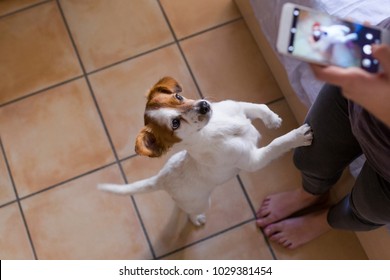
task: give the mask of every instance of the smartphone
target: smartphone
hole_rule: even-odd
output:
[[[297,58],[304,61],[324,65],[336,65],[342,67],[360,67],[365,70],[374,73],[379,71],[379,64],[377,60],[372,57],[372,44],[376,44],[385,43],[390,44],[390,32],[382,29],[328,15],[324,13],[302,6],[291,3],[287,3],[283,6],[277,41],[277,49],[280,53]]]

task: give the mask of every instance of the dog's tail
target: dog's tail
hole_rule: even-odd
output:
[[[98,189],[104,191],[122,195],[129,195],[139,193],[143,193],[153,191],[159,189],[159,187],[157,183],[156,177],[146,179],[142,180],[129,184],[121,184],[123,185],[115,184],[98,184]]]

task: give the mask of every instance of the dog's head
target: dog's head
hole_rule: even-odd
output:
[[[188,139],[194,133],[198,132],[207,124],[210,119],[212,111],[210,103],[205,100],[195,100],[187,99],[181,95],[182,89],[176,80],[170,77],[164,77],[155,84],[149,92],[147,96],[147,102],[144,117],[145,127],[141,130],[136,139],[135,150],[137,154],[152,157],[159,157],[169,150],[175,144],[180,142],[184,139]]]

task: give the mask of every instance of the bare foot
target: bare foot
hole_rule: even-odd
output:
[[[327,217],[328,209],[323,210],[308,214],[307,215],[283,220],[277,223],[271,224],[264,228],[264,232],[267,237],[272,241],[276,242],[285,247],[290,249],[294,249],[303,245],[309,242],[330,230],[331,228],[327,221]]]
[[[286,218],[298,211],[315,204],[321,200],[321,196],[316,196],[306,192],[304,189],[300,188],[295,190],[278,193],[271,195],[265,198],[256,214],[257,220],[256,222],[258,226],[263,228],[271,224]]]

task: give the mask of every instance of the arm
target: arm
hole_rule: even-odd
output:
[[[376,74],[372,74],[358,68],[348,68],[346,69],[334,66],[325,66],[311,65],[316,78],[341,87],[344,96],[363,107],[377,118],[390,127],[390,46],[386,45],[380,45],[378,46],[373,46],[373,56],[379,61],[383,68],[383,72]]]

